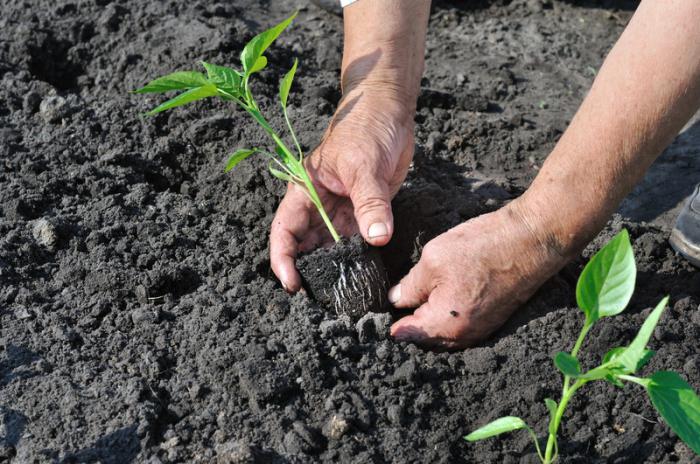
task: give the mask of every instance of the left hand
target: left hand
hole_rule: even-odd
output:
[[[390,301],[398,308],[418,308],[414,313],[399,320],[391,327],[391,333],[398,341],[409,341],[426,346],[447,349],[463,348],[479,342],[503,324],[516,308],[521,305],[550,277],[566,263],[566,259],[541,240],[529,225],[520,211],[516,200],[498,211],[480,216],[453,228],[427,243],[423,249],[420,260],[389,294]]]

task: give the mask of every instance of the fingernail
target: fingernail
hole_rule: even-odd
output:
[[[376,238],[388,235],[388,229],[385,223],[374,223],[369,226],[368,233],[368,238]]]
[[[397,303],[400,300],[401,296],[401,285],[399,284],[390,289],[388,293],[388,297],[389,301],[393,304]]]
[[[280,272],[280,282],[284,290],[289,293],[289,288],[287,283],[288,279],[288,274],[285,269],[281,269]]]

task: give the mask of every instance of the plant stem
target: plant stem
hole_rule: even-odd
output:
[[[629,381],[646,387],[650,384],[650,379],[645,378],[641,378],[629,375],[619,375],[618,377],[619,379]]]
[[[302,169],[300,173],[305,186],[309,194],[309,197],[316,207],[321,217],[329,231],[335,242],[339,242],[341,238],[333,225],[324,208],[312,182],[305,169]]]
[[[284,162],[294,165],[304,184],[310,199],[318,211],[335,242],[339,242],[341,238],[332,223],[324,208],[319,196],[307,172],[303,165],[303,154],[297,139],[287,115],[286,108],[284,112],[285,119],[292,135],[294,141],[299,152],[299,159],[295,157],[281,139],[274,131],[259,110],[248,89],[248,83],[246,79],[245,86],[246,95],[249,105],[229,93],[219,89],[219,92],[231,98],[250,114],[268,133],[276,144],[285,153],[287,160],[283,159]]]
[[[556,456],[553,458],[553,453],[556,443],[556,435],[568,403],[576,391],[588,381],[583,380],[579,380],[569,387],[568,383],[570,379],[567,375],[565,378],[565,384],[561,400],[558,406],[549,428],[549,435],[543,463],[546,464],[551,464]]]
[[[535,445],[537,454],[541,461],[545,461],[541,452],[541,447],[540,449],[538,438],[534,431],[528,426],[526,426],[526,429],[530,435]]]
[[[551,464],[553,460],[552,454],[556,445],[558,429],[565,409],[571,397],[575,392],[579,388],[587,382],[584,380],[579,380],[570,387],[571,378],[568,376],[564,376],[562,395],[555,414],[551,421],[549,428],[549,433],[543,464]],[[580,349],[586,336],[593,324],[587,317],[585,322],[572,350],[571,355],[575,357]]]
[[[283,112],[284,118],[292,138],[294,142],[298,152],[299,156],[299,161],[302,161],[304,156],[299,143],[297,137],[289,119],[288,115],[287,108],[283,106]]]
[[[574,346],[570,354],[575,357],[577,354],[586,336],[593,324],[586,318],[584,325]]]

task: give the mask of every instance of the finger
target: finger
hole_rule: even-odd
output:
[[[270,257],[272,269],[287,292],[297,292],[301,287],[301,278],[295,266],[295,261],[299,248],[299,237],[303,237],[308,230],[309,224],[309,212],[307,203],[303,193],[297,191],[297,187],[291,186],[280,204],[276,213],[271,227],[270,238]]]
[[[393,217],[391,207],[391,197],[389,187],[385,181],[371,176],[359,176],[350,190],[350,197],[354,207],[354,213],[360,232],[366,241],[375,246],[382,246],[388,243],[393,233]]]
[[[301,278],[295,266],[295,261],[297,253],[297,241],[293,234],[287,230],[279,228],[271,233],[270,244],[270,251],[271,267],[273,271],[286,291],[294,293],[301,289]]]
[[[388,297],[389,301],[397,308],[411,308],[419,306],[428,300],[430,293],[434,287],[432,275],[428,267],[423,264],[420,260],[399,283],[389,290]]]
[[[413,315],[406,316],[392,325],[390,333],[397,341],[415,343],[425,347],[444,349],[456,349],[465,345],[453,336],[455,323],[455,318],[460,317],[458,312],[427,301],[415,311]]]
[[[409,342],[431,347],[443,345],[445,342],[433,318],[434,309],[428,301],[415,311],[413,315],[406,316],[392,325],[390,332],[395,339],[400,342]]]

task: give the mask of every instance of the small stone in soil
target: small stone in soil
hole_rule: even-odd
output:
[[[32,317],[32,313],[25,307],[21,307],[17,309],[16,309],[14,314],[17,319],[28,319]]]
[[[323,432],[326,437],[333,440],[338,440],[349,431],[350,425],[343,415],[333,415],[328,421],[324,427]]]
[[[149,302],[148,301],[149,293],[145,286],[141,285],[137,285],[135,289],[135,294],[139,302],[144,304]]]
[[[56,122],[70,115],[72,111],[65,98],[58,96],[47,96],[40,102],[40,113],[42,118],[47,122]]]
[[[403,412],[403,408],[397,404],[393,404],[388,407],[387,413],[387,417],[391,423],[397,426],[402,425],[404,416]]]
[[[33,236],[38,244],[50,249],[54,247],[59,239],[55,227],[50,222],[45,219],[39,219],[34,224],[33,231]]]

